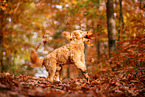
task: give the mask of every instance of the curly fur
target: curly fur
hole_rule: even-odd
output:
[[[68,64],[73,63],[81,70],[85,78],[89,81],[89,78],[85,64],[84,46],[84,44],[85,39],[84,38],[87,33],[85,32],[80,31],[82,30],[75,30],[77,31],[73,31],[71,34],[68,32],[64,32],[63,35],[65,37],[68,39],[71,39],[71,41],[67,44],[57,49],[56,49],[50,53],[45,57],[44,57],[41,59],[39,59],[36,52],[32,49],[31,48],[30,60],[32,64],[32,67],[42,67],[40,66],[44,65],[46,69],[49,73],[48,77],[51,82],[53,82],[54,78],[57,81],[59,81],[59,77],[61,69],[62,69],[62,65],[64,64]],[[61,62],[61,66],[60,64]]]

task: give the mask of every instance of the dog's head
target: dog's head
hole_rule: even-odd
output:
[[[74,31],[71,33],[72,37],[72,39],[85,39],[90,40],[91,39],[95,39],[94,34],[90,31],[85,31],[78,30]]]
[[[71,33],[64,31],[63,34],[64,37],[69,40],[82,39],[84,38],[91,39],[90,34],[92,37],[93,34],[91,32],[91,34],[86,31],[78,30],[76,30]]]
[[[72,32],[71,35],[72,39],[80,39],[84,38],[87,34],[87,32],[86,31],[76,30]]]

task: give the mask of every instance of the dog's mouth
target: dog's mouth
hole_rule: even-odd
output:
[[[90,35],[91,34],[87,34],[84,38],[91,39],[95,39],[95,37],[93,33]]]

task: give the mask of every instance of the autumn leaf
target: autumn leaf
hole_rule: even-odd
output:
[[[84,43],[91,46],[95,45],[90,42],[86,42]]]
[[[87,33],[87,35],[92,35],[93,33],[90,29]]]
[[[94,63],[95,61],[95,59],[93,58],[91,58],[91,62]]]

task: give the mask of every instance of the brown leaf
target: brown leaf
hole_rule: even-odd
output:
[[[119,90],[115,90],[116,93],[118,93],[122,94],[123,92]]]
[[[115,85],[120,86],[122,85],[118,82],[116,82]]]
[[[90,83],[92,84],[101,84],[102,82],[98,80],[95,80]]]
[[[0,83],[0,88],[7,89],[9,89],[9,87],[5,85]]]

